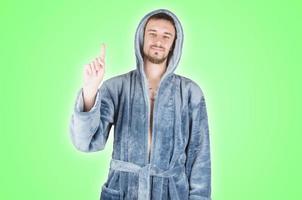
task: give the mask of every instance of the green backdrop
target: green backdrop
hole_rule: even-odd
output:
[[[135,68],[134,41],[134,33],[141,18],[148,12],[157,8],[167,8],[174,12],[182,22],[184,29],[184,44],[182,58],[175,73],[188,77],[197,82],[204,92],[208,111],[211,145],[212,167],[212,196],[214,200],[268,200],[301,199],[302,193],[301,188],[301,121],[302,101],[301,88],[302,82],[301,41],[301,3],[297,1],[255,0],[257,1],[194,1],[168,0],[112,1],[31,0],[25,1],[5,0],[0,3],[1,89],[0,150],[1,154],[0,189],[0,199],[99,200],[100,190],[107,177],[113,142],[112,133],[107,143],[105,150],[90,154],[77,151],[70,141],[68,127],[77,91],[81,87],[83,65],[98,55],[102,41],[107,44],[106,70],[105,79],[127,72]]]

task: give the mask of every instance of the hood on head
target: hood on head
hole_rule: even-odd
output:
[[[176,32],[176,38],[173,51],[172,49],[172,55],[167,57],[170,59],[167,61],[168,65],[165,74],[162,76],[164,77],[174,72],[179,62],[181,55],[182,48],[183,42],[183,31],[182,26],[178,18],[170,11],[166,9],[158,9],[150,12],[145,15],[141,20],[136,30],[135,39],[135,52],[137,64],[137,69],[142,77],[146,80],[146,76],[144,71],[143,52],[144,30],[146,23],[151,16],[155,14],[162,13],[164,13],[170,16],[171,16],[174,21]]]

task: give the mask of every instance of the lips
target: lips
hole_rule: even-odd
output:
[[[164,51],[164,49],[162,48],[160,48],[152,46],[151,49],[157,50],[160,51]]]

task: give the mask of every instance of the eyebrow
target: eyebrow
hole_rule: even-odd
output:
[[[171,36],[173,36],[173,34],[169,32],[165,32],[163,33]],[[147,31],[158,32],[154,29],[148,29]]]

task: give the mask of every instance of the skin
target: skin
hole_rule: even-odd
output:
[[[146,25],[145,29],[144,40],[143,52],[144,62],[144,67],[145,73],[148,79],[151,83],[151,85],[159,81],[162,76],[166,71],[167,59],[169,53],[172,47],[175,36],[175,30],[174,26],[170,21],[162,19],[150,19]]]
[[[105,44],[102,44],[101,47],[100,55],[93,60],[88,64],[87,63],[84,67],[83,74],[83,94],[84,108],[84,112],[86,112],[90,110],[93,106],[95,104],[95,100],[98,88],[103,79],[105,71],[105,52],[106,48]]]

